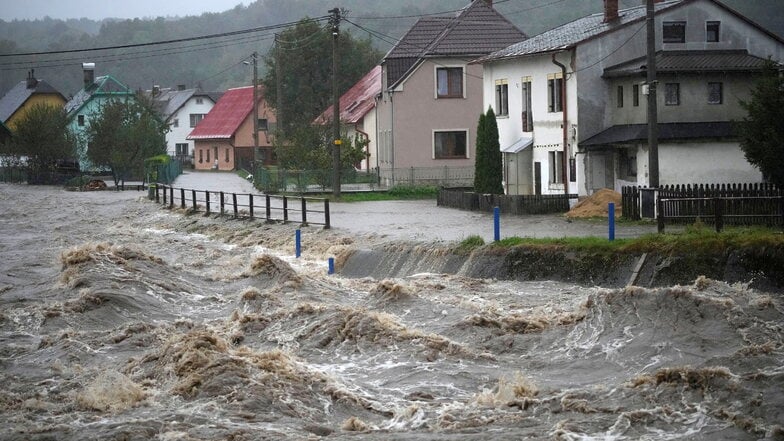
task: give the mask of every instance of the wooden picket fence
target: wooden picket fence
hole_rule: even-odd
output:
[[[469,211],[476,211],[493,212],[494,207],[499,207],[501,213],[517,215],[561,213],[568,212],[570,208],[569,199],[577,199],[577,195],[511,195],[480,194],[464,188],[441,188],[437,197],[437,205]]]
[[[756,183],[752,184],[711,184],[663,186],[656,191],[656,217],[659,223],[659,229],[663,230],[664,224],[693,223],[699,220],[706,223],[713,223],[719,231],[725,225],[758,225],[779,226],[784,225],[784,191],[769,183]],[[641,219],[641,194],[648,189],[637,187],[622,187],[622,210],[624,218],[634,220]]]

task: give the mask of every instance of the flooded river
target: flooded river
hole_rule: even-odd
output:
[[[557,283],[475,279],[455,274],[420,273],[394,279],[350,278],[327,274],[327,257],[336,257],[339,265],[355,249],[371,248],[380,236],[361,238],[340,229],[303,228],[303,257],[294,259],[294,225],[275,225],[161,209],[135,192],[68,192],[57,189],[0,184],[0,433],[2,440],[316,440],[320,439],[393,440],[739,440],[784,439],[784,304],[780,293],[769,293],[703,278],[686,287],[613,289]]]

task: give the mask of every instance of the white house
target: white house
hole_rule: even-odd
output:
[[[479,59],[484,69],[483,92],[486,106],[492,106],[497,114],[507,190],[511,194],[553,194],[567,192],[587,195],[601,188],[616,188],[627,183],[643,185],[649,184],[645,83],[646,45],[646,7],[642,6],[619,10],[617,0],[605,0],[604,12],[584,17]],[[744,159],[731,123],[744,117],[738,100],[747,99],[756,75],[768,57],[780,63],[784,58],[784,41],[716,0],[669,0],[655,3],[656,50],[658,91],[659,172],[661,184],[759,182],[762,175]]]
[[[155,89],[147,92],[151,94],[158,111],[169,125],[170,130],[166,135],[167,153],[185,164],[193,164],[194,141],[186,138],[196,126],[212,108],[220,95],[216,93],[207,93],[195,88],[189,89],[180,86],[176,89]]]

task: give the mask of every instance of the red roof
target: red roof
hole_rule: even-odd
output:
[[[191,132],[186,139],[227,139],[232,137],[243,122],[253,110],[253,86],[242,87],[230,89],[225,92],[204,118]]]
[[[370,111],[375,105],[375,96],[381,92],[381,65],[375,67],[340,97],[340,121],[347,123],[356,123]],[[315,121],[316,124],[325,124],[332,120],[333,112],[333,106],[330,106],[327,110],[317,117]]]

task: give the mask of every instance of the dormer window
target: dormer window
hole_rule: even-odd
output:
[[[706,24],[706,42],[720,42],[720,21],[708,21]]]
[[[668,22],[664,22],[662,32],[663,43],[685,43],[686,21],[670,21]]]

